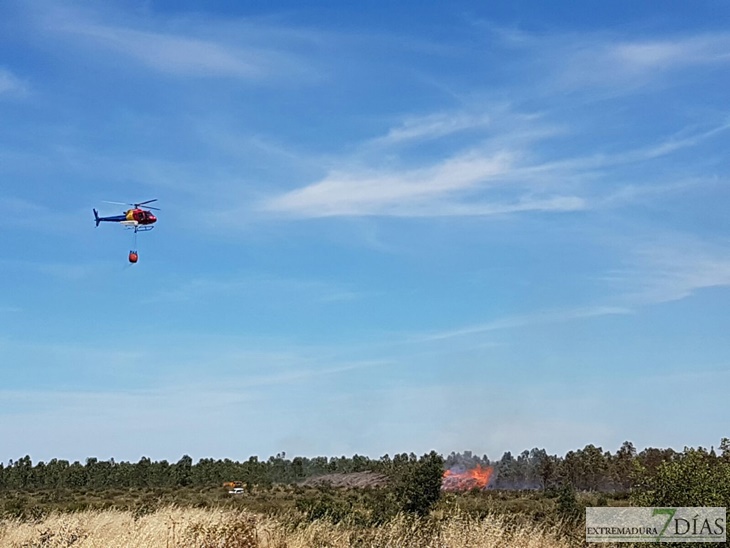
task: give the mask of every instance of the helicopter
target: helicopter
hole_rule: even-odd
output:
[[[96,226],[98,227],[101,222],[118,222],[128,228],[133,228],[135,233],[152,230],[155,226],[152,226],[157,220],[156,216],[149,210],[159,210],[159,208],[148,206],[146,208],[140,207],[157,201],[157,199],[153,199],[142,202],[134,203],[107,202],[125,205],[130,205],[134,207],[125,211],[120,215],[105,217],[99,217],[97,210],[93,208]]]
[[[134,241],[136,249],[136,238],[137,232],[144,232],[154,229],[153,225],[157,220],[156,216],[149,210],[159,210],[159,208],[146,205],[157,201],[157,199],[153,199],[136,203],[106,202],[124,205],[131,205],[132,208],[125,211],[120,215],[105,217],[100,217],[96,209],[93,209],[94,217],[97,228],[101,222],[115,222],[120,223],[129,229],[134,229]],[[138,254],[136,250],[130,250],[128,258],[130,263],[134,264],[138,262]]]

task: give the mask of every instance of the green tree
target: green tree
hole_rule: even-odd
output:
[[[305,474],[304,470],[305,462],[302,457],[295,457],[292,461],[291,470],[292,468],[292,478],[294,482],[299,482],[305,478]]]
[[[722,452],[720,457],[725,461],[730,462],[730,438],[722,438],[719,448]]]
[[[144,488],[151,487],[151,469],[152,463],[150,457],[142,456],[134,468],[135,474],[134,481],[135,479],[135,487],[142,487]]]
[[[93,489],[100,489],[108,486],[111,479],[111,470],[112,466],[110,462],[100,461],[94,457],[90,457],[86,459],[85,469],[87,480],[87,486]]]
[[[87,476],[85,468],[78,461],[74,461],[67,469],[67,485],[72,488],[79,489],[86,487],[87,481]]]
[[[582,513],[581,508],[577,500],[574,487],[571,483],[565,482],[559,489],[557,501],[557,510],[559,515],[563,520],[570,521],[575,521],[579,519]]]
[[[623,491],[627,491],[631,487],[632,481],[632,475],[634,468],[634,461],[636,457],[636,449],[630,441],[625,441],[617,452],[612,462],[614,479],[617,487]]]
[[[69,462],[65,460],[59,460],[54,458],[48,462],[45,468],[45,484],[47,488],[58,489],[67,487],[67,483]]]
[[[26,456],[16,461],[13,466],[13,470],[15,474],[17,485],[22,489],[27,489],[31,487],[33,474],[33,465],[30,456],[26,455]]]
[[[516,461],[510,451],[506,451],[500,460],[496,465],[496,470],[497,474],[496,481],[496,485],[501,488],[515,488],[518,476],[517,465]]]
[[[537,466],[537,471],[540,481],[542,489],[548,488],[555,480],[559,464],[559,459],[555,456],[546,455],[539,463]]]
[[[430,454],[424,455],[404,469],[397,481],[395,489],[395,494],[401,509],[405,512],[420,515],[427,515],[432,506],[441,498],[441,488],[444,469],[444,462],[442,457],[433,450]]]
[[[594,491],[598,490],[601,486],[602,481],[605,476],[608,460],[601,447],[596,447],[590,443],[583,449],[577,452],[580,463],[581,478],[580,487]]]
[[[191,457],[187,454],[182,456],[180,460],[174,465],[174,474],[176,485],[181,486],[187,486],[191,485],[193,481],[192,474],[192,470],[193,462]]]
[[[577,453],[573,451],[569,451],[565,456],[561,463],[561,476],[564,481],[570,484],[574,488],[578,486],[582,474],[581,467],[581,461]]]
[[[730,506],[730,463],[721,458],[712,457],[704,448],[686,448],[678,458],[661,463],[654,473],[644,468],[633,496],[633,502],[640,506],[658,506],[693,507],[698,506],[726,507]]]
[[[675,452],[671,448],[665,449],[651,448],[647,448],[637,455],[636,459],[640,465],[650,473],[654,473],[662,463],[672,460],[675,456]]]

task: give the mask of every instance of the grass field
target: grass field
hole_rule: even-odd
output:
[[[270,547],[285,548],[308,547],[437,547],[441,548],[484,547],[570,548],[584,545],[580,520],[566,523],[561,516],[559,498],[554,492],[475,490],[463,493],[445,493],[426,518],[419,518],[394,511],[392,492],[387,489],[357,488],[351,489],[323,487],[286,486],[248,490],[244,496],[231,496],[222,487],[169,489],[43,490],[32,492],[10,491],[0,494],[0,546],[4,548],[79,547],[119,548],[126,547],[205,548]],[[597,494],[579,493],[578,507],[607,503]],[[619,497],[610,499],[611,505],[621,505],[626,502]]]
[[[96,510],[71,513],[53,513],[37,520],[6,520],[0,523],[0,546],[8,548],[67,548],[137,548],[150,547],[181,548],[243,548],[366,547],[471,548],[475,547],[566,548],[584,545],[576,529],[542,526],[520,518],[496,515],[479,518],[460,513],[417,519],[399,515],[377,526],[362,527],[343,521],[335,523],[325,519],[311,521],[289,520],[284,516],[275,517],[227,508],[198,509],[169,506],[138,517],[132,511],[110,510]]]

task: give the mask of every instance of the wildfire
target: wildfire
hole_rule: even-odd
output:
[[[455,472],[451,470],[446,470],[443,475],[442,484],[442,490],[447,491],[467,491],[473,489],[484,489],[488,486],[493,470],[491,467],[483,467],[479,464],[475,468],[461,472]]]

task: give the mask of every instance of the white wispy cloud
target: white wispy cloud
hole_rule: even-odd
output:
[[[631,71],[644,71],[648,69],[656,69],[660,70],[700,64],[706,64],[730,61],[730,34],[724,33],[717,33],[674,39],[650,40],[618,43],[609,50],[609,54],[615,58]]]
[[[229,385],[237,390],[262,386],[283,384],[288,385],[300,381],[305,381],[319,377],[351,372],[358,370],[382,367],[393,364],[390,360],[384,359],[380,360],[365,360],[334,365],[326,367],[301,369],[286,371],[275,374],[267,375],[245,379],[240,379],[232,380]]]
[[[318,181],[259,200],[257,213],[296,218],[378,216],[420,217],[443,216],[487,216],[529,211],[573,211],[585,208],[585,201],[568,190],[550,187],[545,181],[545,173],[550,167],[540,171],[528,161],[533,145],[565,132],[565,128],[548,123],[537,113],[516,112],[505,103],[475,106],[402,117],[380,136],[360,142],[351,151],[340,157],[322,157],[320,163],[329,166],[327,174]],[[433,145],[439,150],[425,155],[418,150]],[[455,146],[449,139],[458,136]]]
[[[510,62],[541,83],[533,87],[536,94],[546,91],[553,95],[556,91],[588,91],[602,98],[630,93],[641,87],[661,82],[671,85],[687,82],[678,75],[680,71],[697,67],[709,67],[730,62],[730,32],[660,33],[653,35],[649,32],[639,37],[616,31],[597,30],[593,32],[531,32],[515,27],[504,27],[480,19],[473,23],[488,34],[490,47],[502,49],[509,53]]]
[[[619,152],[579,154],[569,148],[561,159],[548,156],[540,149],[566,133],[565,127],[559,130],[538,117],[517,113],[507,116],[503,114],[496,129],[481,116],[437,113],[433,118],[426,116],[388,131],[384,137],[365,142],[355,159],[340,160],[344,167],[332,171],[319,181],[266,199],[260,204],[260,211],[298,218],[349,216],[397,216],[404,217],[445,216],[485,216],[534,211],[551,212],[568,212],[624,203],[637,193],[636,188],[625,192],[615,186],[597,184],[614,169],[660,159],[701,144],[726,132],[730,127],[727,121],[705,129],[688,127],[666,138]],[[407,142],[414,147],[465,129],[487,129],[492,133],[486,138],[480,133],[474,137],[478,144],[426,165],[424,160],[411,161],[416,166],[367,169],[360,165],[397,153],[398,146]],[[641,191],[645,194],[650,192],[649,186],[668,188],[668,182],[646,183]]]
[[[466,130],[490,127],[489,126],[493,118],[487,113],[483,112],[460,112],[442,112],[406,118],[400,125],[389,130],[386,135],[372,140],[370,144],[384,146],[414,141],[420,141],[439,138]]]
[[[160,71],[175,74],[195,76],[228,76],[257,79],[262,77],[267,71],[266,67],[271,57],[270,53],[246,51],[240,50],[236,51],[208,41],[181,36],[167,35],[120,28],[106,27],[98,25],[87,25],[73,30],[92,39],[101,45],[128,55],[145,64]]]
[[[36,202],[21,198],[19,198],[12,196],[4,195],[0,197],[0,202],[4,208],[11,209],[21,216],[33,216],[44,213],[48,211],[47,207]]]
[[[716,184],[717,178],[694,178],[671,180],[665,183],[658,183],[649,185],[638,183],[626,183],[615,191],[593,201],[597,207],[613,208],[631,204],[651,205],[656,203],[657,199],[689,192],[700,187]]]
[[[75,369],[96,370],[100,364],[104,364],[106,370],[112,373],[127,370],[141,363],[149,363],[155,359],[155,354],[147,350],[121,348],[114,346],[101,344],[97,345],[69,342],[65,343],[53,342],[16,340],[8,339],[2,342],[3,350],[7,356],[14,356],[14,360],[19,363],[24,363],[29,367],[34,363],[53,364],[60,367],[70,366]]]
[[[418,340],[433,341],[481,334],[499,330],[516,329],[537,325],[560,323],[589,318],[611,315],[631,314],[632,310],[624,307],[610,306],[590,307],[560,310],[540,311],[529,314],[502,318],[485,323],[469,325],[454,329],[441,331],[419,336]]]
[[[96,261],[77,263],[53,261],[29,261],[14,259],[0,259],[0,265],[7,269],[12,269],[28,273],[29,272],[39,273],[54,279],[72,282],[77,282],[89,279],[97,275],[101,267],[105,266],[103,263]]]
[[[532,165],[529,160],[534,144],[564,131],[540,119],[539,115],[513,112],[501,105],[492,112],[468,110],[436,113],[407,119],[386,132],[384,136],[364,142],[352,156],[339,161],[340,167],[333,169],[320,181],[265,199],[260,205],[261,212],[297,218],[377,216],[422,217],[451,216],[489,216],[531,211],[574,211],[586,208],[586,201],[568,189],[553,186],[546,178],[547,171],[559,172],[564,166]],[[436,139],[442,145],[451,135],[472,130],[464,146],[449,155],[433,160],[430,155],[414,160],[399,152],[402,144],[414,149]],[[402,165],[376,169],[361,166],[382,163],[384,158],[402,158]]]
[[[157,294],[142,301],[146,303],[184,301],[190,301],[217,296],[228,299],[253,293],[270,293],[278,296],[287,295],[291,298],[304,298],[323,303],[332,303],[359,299],[363,296],[342,283],[279,277],[268,277],[264,275],[249,274],[233,278],[197,278],[181,282],[175,287],[164,290]]]
[[[14,212],[13,216],[0,217],[0,228],[8,227],[36,232],[74,232],[80,224],[86,224],[80,215],[80,210],[74,209],[53,207],[39,201],[27,199],[0,195],[0,206]],[[91,212],[89,209],[89,213],[83,214],[87,221]]]
[[[551,63],[555,81],[563,87],[575,88],[607,86],[615,92],[622,88],[628,90],[653,82],[671,72],[693,67],[730,62],[730,33],[717,33],[656,39],[630,40],[604,35],[572,36],[567,40],[563,38],[548,38],[552,43]]]
[[[103,389],[71,390],[62,388],[52,389],[44,388],[19,390],[15,389],[0,390],[3,404],[26,405],[37,406],[41,402],[48,404],[54,402],[58,405],[68,406],[70,401],[83,402],[95,405],[100,401],[126,403],[148,401],[147,405],[154,401],[177,399],[201,399],[224,404],[228,400],[237,399],[255,389],[264,387],[289,386],[319,378],[353,372],[359,370],[383,367],[392,364],[387,360],[362,360],[329,365],[322,367],[302,367],[260,375],[243,376],[239,374],[230,377],[218,372],[216,381],[169,382],[164,386],[159,386],[159,381],[155,381],[151,387],[107,390]],[[90,361],[93,356],[96,364],[104,364],[105,367],[125,370],[125,364],[134,363],[154,363],[154,355],[145,352],[131,351],[115,351],[77,347],[73,350]],[[70,352],[71,348],[61,345],[53,345],[47,352],[57,351],[65,354]]]
[[[10,71],[0,66],[0,96],[5,95],[13,95],[22,94],[27,91],[27,84],[22,80]]]
[[[698,130],[695,128],[686,128],[672,136],[660,142],[632,151],[620,154],[613,158],[608,159],[614,163],[623,163],[638,162],[666,156],[680,150],[695,147],[703,142],[719,135],[730,129],[730,116],[725,115],[725,121],[708,129]]]
[[[607,279],[625,290],[624,300],[638,304],[656,304],[684,299],[703,289],[721,287],[730,287],[730,244],[708,243],[683,234],[665,234],[662,239],[636,245],[630,259],[634,264],[633,268],[614,271]]]
[[[469,152],[449,159],[429,167],[392,172],[355,173],[351,172],[333,172],[321,181],[274,198],[263,204],[263,210],[303,217],[319,217],[349,215],[375,215],[395,212],[413,202],[422,203],[472,189],[477,185],[487,183],[506,173],[511,163],[510,155],[506,152],[487,156],[474,152]]]
[[[571,156],[523,165],[513,171],[513,177],[534,178],[547,176],[569,180],[577,176],[585,179],[608,173],[615,168],[641,164],[649,161],[661,159],[677,152],[699,146],[708,140],[720,136],[730,129],[730,122],[725,121],[705,129],[700,129],[694,126],[687,127],[666,138],[661,138],[654,142],[628,149],[609,153],[597,153]],[[662,182],[659,186],[666,187],[668,183]]]
[[[255,26],[239,20],[238,33],[231,32],[230,23],[201,19],[180,21],[169,31],[170,21],[166,23],[126,18],[126,24],[112,24],[105,21],[114,15],[62,8],[53,8],[43,22],[45,30],[67,35],[93,44],[95,51],[106,50],[118,53],[159,72],[180,76],[205,77],[227,77],[253,81],[261,81],[284,76],[298,76],[299,83],[310,77],[317,78],[317,71],[298,49],[303,43],[312,44],[316,39],[302,32],[259,25]]]

